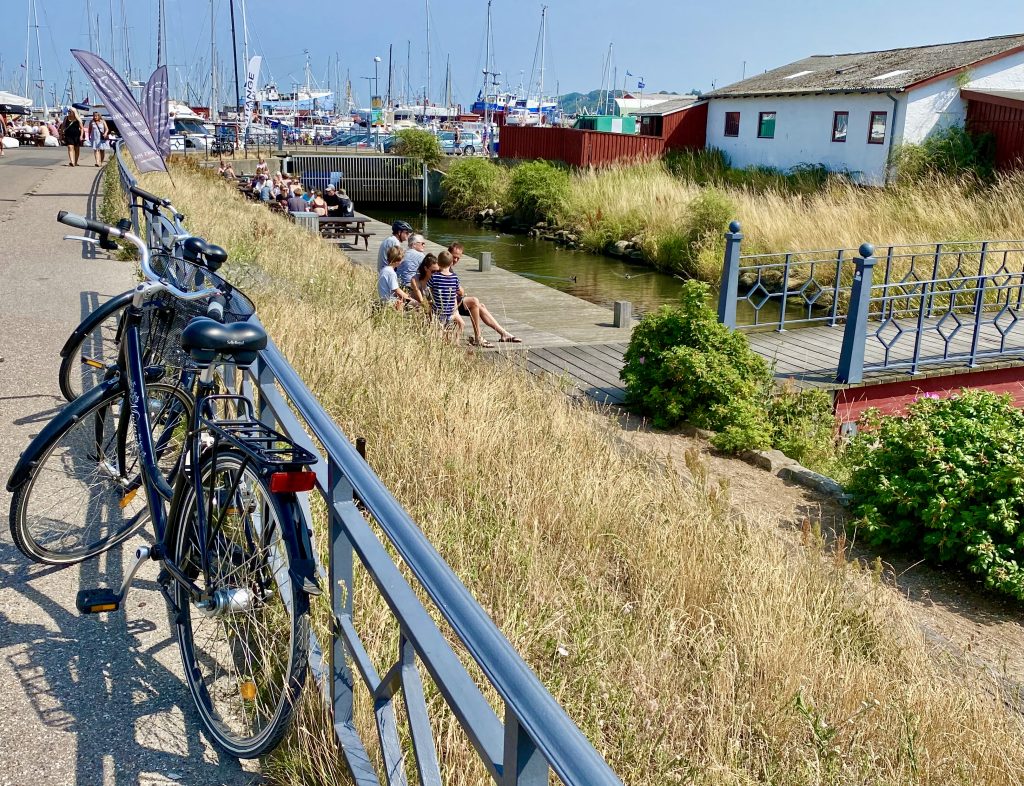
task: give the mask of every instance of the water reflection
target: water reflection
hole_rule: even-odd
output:
[[[477,257],[484,251],[491,251],[495,265],[588,301],[610,307],[615,300],[632,301],[635,313],[644,313],[665,304],[675,304],[678,300],[683,280],[675,276],[653,270],[641,264],[564,248],[552,242],[520,235],[501,234],[496,228],[480,226],[473,222],[420,214],[377,210],[372,213],[373,217],[390,224],[394,220],[405,220],[435,243],[447,245],[458,239],[464,244],[467,255]]]

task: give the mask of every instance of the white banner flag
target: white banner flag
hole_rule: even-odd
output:
[[[247,138],[250,126],[255,109],[258,74],[261,66],[262,56],[256,55],[250,59],[247,70],[244,108],[245,118],[242,140],[243,144]]]

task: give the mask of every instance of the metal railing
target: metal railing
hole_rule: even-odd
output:
[[[410,783],[405,762],[411,756],[420,785],[439,786],[443,781],[419,666],[423,666],[493,780],[502,786],[547,786],[551,771],[567,786],[622,786],[617,777],[541,682],[312,394],[272,341],[254,365],[240,374],[242,391],[258,403],[259,418],[317,455],[317,490],[326,505],[329,543],[329,582],[334,631],[325,647],[311,632],[310,667],[324,699],[332,712],[335,735],[356,785],[384,784],[391,786]],[[372,661],[355,624],[353,592],[355,566],[361,565],[397,621],[397,657],[380,671]],[[371,696],[382,761],[375,764],[356,728],[354,709],[358,681]],[[432,616],[442,618],[505,705],[500,719]],[[411,751],[405,749],[394,702],[401,696]],[[368,522],[369,515],[398,555],[394,558]],[[302,500],[303,523],[313,529],[309,500]],[[135,182],[119,154],[122,184]],[[429,599],[430,609],[420,600],[417,589]]]
[[[885,246],[880,254],[868,243],[853,251],[846,249],[742,256],[740,223],[733,221],[726,235],[726,246],[719,297],[719,321],[736,329],[773,328],[781,333],[790,327],[843,325],[843,340],[835,381],[842,383],[862,382],[864,371],[905,370],[915,374],[925,366],[962,364],[973,368],[980,360],[1024,354],[1024,328],[1021,324],[1024,295],[1024,240],[980,241]],[[754,315],[747,324],[737,325],[737,313],[740,303]]]
[[[427,173],[425,165],[415,159],[399,156],[369,155],[313,155],[293,154],[288,159],[290,172],[299,174],[304,187],[321,190],[329,183],[344,188],[355,203],[405,203],[418,206],[426,204]]]

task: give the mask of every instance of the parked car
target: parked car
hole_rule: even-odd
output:
[[[362,130],[355,132],[345,132],[337,135],[323,144],[327,146],[364,148],[372,148],[374,145],[374,138],[372,134],[367,134],[366,130]]]
[[[455,132],[440,132],[439,137],[443,152],[448,154],[463,155],[471,155],[483,149],[483,143],[480,135],[475,132],[460,132],[458,143],[456,145]]]

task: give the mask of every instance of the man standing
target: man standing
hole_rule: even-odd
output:
[[[387,238],[382,242],[378,252],[377,266],[379,271],[388,264],[387,257],[388,249],[395,247],[399,247],[407,241],[412,231],[411,225],[404,221],[395,221],[392,225],[392,235]]]
[[[408,286],[413,277],[417,274],[418,268],[425,256],[425,238],[419,234],[414,234],[409,238],[408,246],[403,259],[396,271],[400,282],[403,287]]]

